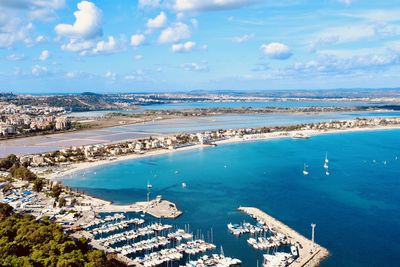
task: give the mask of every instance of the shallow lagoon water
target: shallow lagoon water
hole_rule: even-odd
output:
[[[146,184],[149,179],[153,185],[152,197],[159,194],[176,203],[184,211],[184,215],[172,222],[179,225],[190,224],[193,229],[203,229],[203,234],[212,227],[214,231],[214,241],[218,246],[222,244],[226,255],[238,257],[243,260],[243,266],[256,266],[257,258],[261,263],[262,253],[249,248],[244,238],[235,238],[227,232],[226,224],[230,222],[240,222],[250,218],[235,211],[239,205],[257,206],[309,238],[311,230],[310,223],[316,223],[316,241],[330,250],[331,255],[321,266],[395,266],[400,260],[398,249],[398,238],[400,234],[400,144],[400,130],[381,131],[357,132],[315,136],[308,140],[281,139],[221,145],[216,148],[207,148],[115,163],[87,171],[83,177],[81,173],[72,179],[68,176],[63,180],[66,185],[80,188],[93,195],[119,203],[128,203],[146,198]],[[327,150],[330,161],[330,176],[324,175],[323,162]],[[301,174],[304,162],[309,165],[310,176],[305,177]],[[188,184],[184,190],[181,185],[183,180]]]
[[[15,139],[0,141],[0,158],[12,153],[20,155],[36,153],[42,153],[59,149],[71,146],[77,146],[121,141],[130,139],[169,134],[181,132],[194,132],[227,128],[237,128],[288,125],[335,120],[353,119],[356,117],[400,117],[400,112],[396,111],[392,112],[363,112],[341,113],[301,114],[253,114],[225,115],[209,117],[174,119],[137,124],[89,130],[42,136]]]
[[[359,106],[377,106],[385,104],[383,103],[372,103],[353,101],[345,102],[347,101],[275,101],[262,101],[258,102],[254,101],[242,102],[243,101],[233,102],[210,102],[206,101],[204,102],[194,102],[176,103],[160,104],[142,105],[138,106],[138,109],[130,110],[108,110],[98,111],[76,112],[71,113],[71,116],[78,117],[86,117],[90,118],[103,116],[108,113],[112,112],[123,113],[139,113],[145,110],[176,110],[200,108],[234,108],[251,107],[255,108],[272,107],[288,108],[297,107],[336,107]]]

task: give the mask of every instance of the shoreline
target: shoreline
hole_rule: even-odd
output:
[[[173,150],[160,149],[147,152],[140,154],[134,154],[119,156],[112,160],[108,159],[100,160],[92,162],[75,163],[67,166],[67,170],[63,170],[44,176],[47,179],[57,181],[61,181],[68,176],[78,172],[95,168],[112,164],[116,164],[124,161],[140,159],[148,157],[159,156],[168,154],[172,154],[180,152],[206,148],[212,146],[203,144],[196,144],[196,145],[178,148]],[[314,136],[329,134],[335,134],[355,132],[390,130],[400,129],[400,125],[398,126],[387,126],[375,127],[355,128],[331,130],[310,130],[290,131],[276,132],[258,135],[250,135],[245,138],[231,138],[213,142],[218,145],[237,143],[256,141],[264,141],[288,138],[299,139],[303,139],[310,138]],[[305,134],[307,138],[297,138],[293,136],[296,134]]]
[[[359,110],[361,111],[328,111],[306,112],[283,112],[261,113],[225,113],[200,116],[187,117],[183,116],[176,116],[165,118],[160,119],[156,118],[146,119],[142,121],[130,122],[121,124],[119,123],[113,123],[110,125],[100,126],[102,125],[92,125],[86,128],[64,130],[51,133],[39,132],[31,135],[23,136],[13,136],[6,138],[0,138],[0,144],[7,145],[15,145],[11,142],[15,142],[27,140],[34,140],[35,138],[46,137],[61,137],[66,134],[80,133],[84,134],[91,131],[111,129],[121,127],[139,126],[145,124],[154,123],[154,121],[160,122],[162,123],[170,121],[179,120],[194,119],[209,118],[221,116],[259,115],[282,114],[287,114],[295,116],[298,115],[312,115],[319,114],[317,115],[336,114],[344,114],[354,112],[366,113],[373,112],[384,112],[389,114],[399,112],[395,110],[387,110],[378,108],[370,111]],[[113,143],[118,142],[128,141],[136,138],[129,138],[123,140],[103,142],[100,143],[105,144],[109,144]],[[164,134],[160,132],[152,135],[158,135],[162,136]],[[177,134],[177,132],[171,132],[167,134]],[[65,147],[63,144],[61,147]]]

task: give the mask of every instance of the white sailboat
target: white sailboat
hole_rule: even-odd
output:
[[[307,167],[309,167],[305,164],[304,163],[303,175],[306,176],[310,173],[307,171]]]
[[[324,167],[326,170],[330,167],[328,165],[329,161],[327,155],[327,151],[326,154],[324,162]]]
[[[326,169],[330,168],[329,167],[327,163],[324,163],[324,168]]]

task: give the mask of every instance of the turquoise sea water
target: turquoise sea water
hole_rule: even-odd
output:
[[[306,140],[283,139],[270,141],[260,141],[221,145],[215,148],[207,148],[115,163],[78,174],[74,179],[67,177],[63,180],[66,185],[80,188],[93,195],[119,203],[129,203],[146,198],[146,184],[149,179],[153,185],[153,196],[160,194],[176,203],[185,214],[172,223],[180,225],[190,224],[192,229],[202,229],[204,234],[213,227],[214,241],[217,245],[223,245],[225,254],[243,259],[243,266],[256,266],[257,259],[261,261],[262,253],[249,247],[245,238],[236,238],[228,233],[226,224],[230,222],[239,222],[250,218],[235,211],[238,206],[245,205],[258,207],[310,238],[310,223],[316,223],[316,241],[330,250],[331,256],[321,265],[326,267],[341,266],[396,266],[400,261],[399,245],[400,229],[400,130],[361,132],[322,135]],[[330,161],[330,176],[324,175],[323,162],[327,150]],[[310,175],[306,177],[302,175],[303,163],[308,164]],[[180,185],[184,180],[188,185],[184,190]]]

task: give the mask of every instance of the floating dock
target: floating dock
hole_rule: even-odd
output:
[[[271,216],[257,208],[251,207],[239,207],[238,210],[246,213],[254,218],[263,222],[269,226],[275,231],[286,235],[288,239],[290,239],[292,243],[297,245],[299,256],[296,260],[289,265],[291,267],[312,267],[319,266],[320,262],[329,255],[328,250],[306,238],[283,223],[277,220]]]

